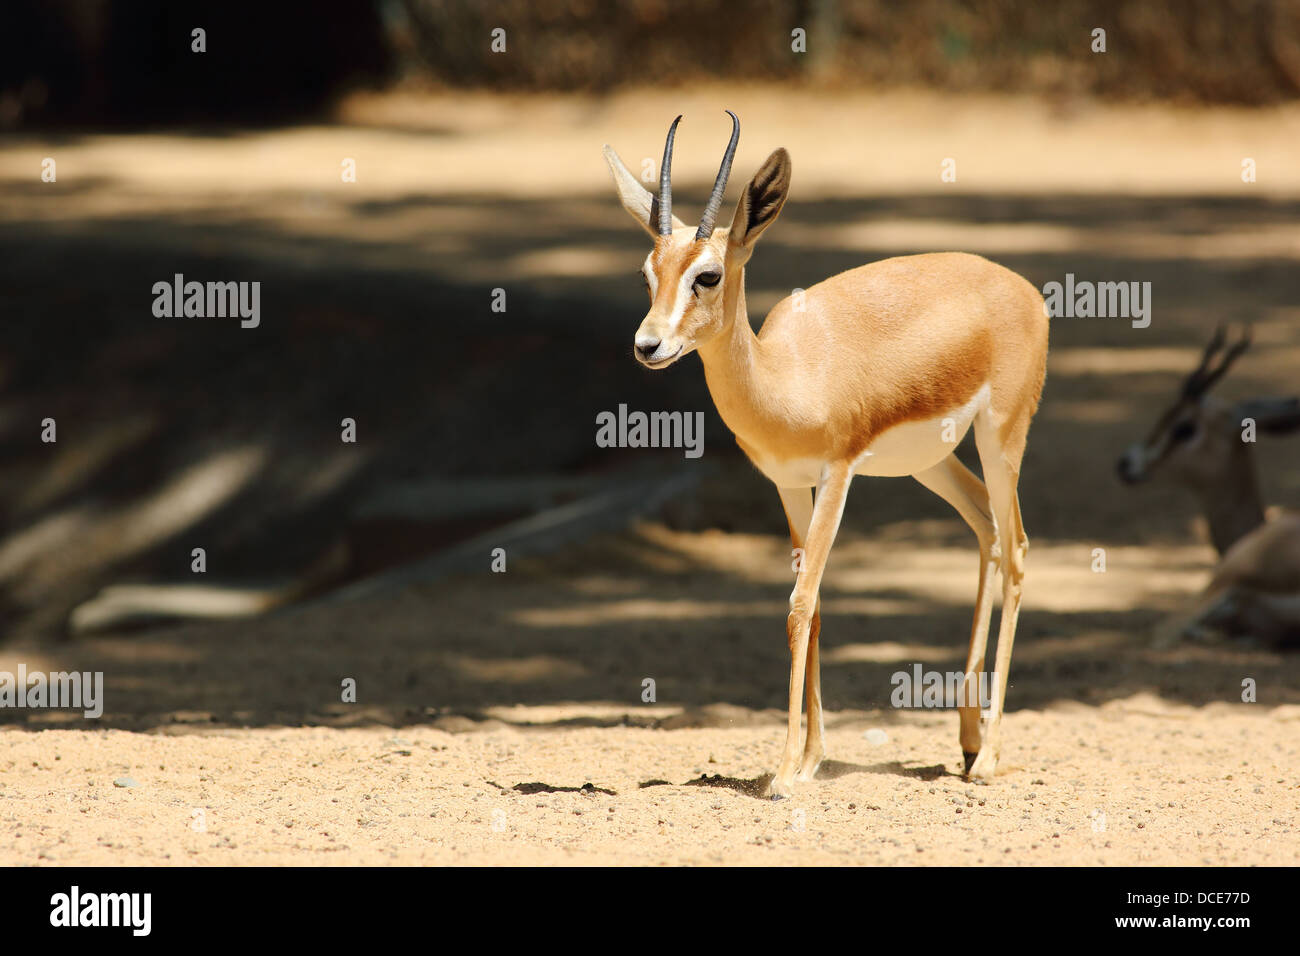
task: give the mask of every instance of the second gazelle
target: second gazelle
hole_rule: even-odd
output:
[[[608,145],[604,150],[623,206],[655,239],[642,268],[651,305],[635,336],[635,357],[648,368],[661,369],[697,351],[717,410],[752,463],[777,486],[794,546],[804,550],[786,621],[791,660],[786,748],[769,790],[774,798],[790,796],[794,781],[813,778],[824,756],[818,651],[820,623],[819,588],[853,476],[911,476],[951,504],[974,531],[979,543],[979,582],[966,666],[968,681],[984,669],[996,571],[1001,573],[1003,602],[989,710],[985,716],[971,694],[963,694],[959,714],[965,773],[977,780],[991,780],[998,764],[1005,692],[1016,628],[1027,547],[1017,495],[1021,459],[1044,380],[1049,328],[1042,297],[1024,278],[980,257],[957,252],[891,258],[846,271],[806,289],[800,309],[787,297],[771,311],[757,336],[751,328],[745,301],[745,268],[761,233],[775,221],[789,193],[792,161],[784,148],[773,152],[743,191],[730,228],[714,228],[739,138],[739,121],[729,110],[734,128],[699,227],[690,229],[672,214],[671,163],[678,116],[668,131],[657,198],[644,188]],[[973,425],[983,482],[955,456],[956,446]],[[807,736],[801,747],[801,709],[807,687]]]

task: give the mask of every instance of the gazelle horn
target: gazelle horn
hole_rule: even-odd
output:
[[[680,114],[672,123],[668,132],[661,167],[659,196],[657,200],[658,214],[658,233],[664,237],[672,234],[672,212],[671,165],[676,127],[682,118]]]
[[[739,139],[739,121],[735,114],[727,110],[733,121],[733,130],[716,179],[695,237],[696,241],[708,239],[713,232]]]

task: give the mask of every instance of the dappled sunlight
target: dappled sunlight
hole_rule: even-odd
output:
[[[477,281],[623,278],[632,275],[644,254],[644,239],[605,195],[589,196],[582,187],[608,182],[603,164],[590,168],[580,187],[553,198],[516,197],[487,188],[474,198],[433,188],[375,192],[362,182],[350,185],[264,182],[260,166],[236,179],[259,192],[234,192],[222,182],[206,181],[203,188],[156,192],[143,183],[114,190],[112,178],[100,177],[64,194],[33,187],[25,179],[0,180],[9,200],[0,212],[0,224],[47,223],[69,234],[130,236],[146,245],[162,233],[188,249],[209,247],[215,232],[241,232],[243,251],[269,261],[322,265],[332,262],[379,270],[400,268]],[[792,205],[763,249],[792,263],[832,255],[849,266],[902,253],[958,249],[995,258],[1094,260],[1129,263],[1120,274],[1112,268],[1107,279],[1142,278],[1135,274],[1172,260],[1202,261],[1219,266],[1239,259],[1300,260],[1300,239],[1289,222],[1224,224],[1220,207],[1200,211],[1199,231],[1170,231],[1157,214],[1142,216],[1141,207],[1159,202],[1139,195],[1115,204],[1116,226],[1092,217],[1072,221],[1051,203],[1011,191],[1003,200],[1026,205],[1025,222],[987,221],[1000,208],[997,197],[926,195],[925,207],[908,218],[910,199],[875,199]],[[753,269],[750,308],[760,315],[791,290],[789,285],[768,286],[772,263]],[[824,277],[816,273],[800,277],[806,284]],[[640,294],[639,284],[631,282],[627,294]]]
[[[8,535],[0,544],[0,579],[10,580],[24,573],[30,565],[51,553],[73,547],[74,542],[81,538],[92,525],[93,519],[89,508],[81,507],[51,513],[22,530]]]
[[[94,651],[110,669],[125,670],[133,664],[192,664],[204,661],[202,649],[181,641],[143,635],[135,635],[127,637],[104,637],[95,639]],[[84,648],[74,647],[65,652],[66,662],[75,667],[81,667],[85,663],[78,659],[85,653]]]
[[[1157,373],[1184,376],[1196,367],[1204,347],[1204,342],[1183,347],[1127,345],[1124,349],[1070,346],[1056,346],[1049,352],[1048,371],[1049,376],[1103,376],[1128,375],[1145,377]],[[1300,348],[1292,346],[1271,349],[1267,354],[1261,354],[1261,359],[1295,368],[1300,364]],[[1149,387],[1168,393],[1168,384],[1156,382]]]
[[[195,156],[188,137],[87,135],[60,148],[71,174],[89,168],[121,185],[139,184],[180,196],[219,180],[235,193],[271,188],[338,188],[338,158],[353,155],[358,161],[357,189],[374,195],[491,192],[520,197],[574,189],[601,195],[609,188],[599,147],[608,141],[634,169],[661,150],[661,129],[648,134],[644,118],[690,114],[694,124],[683,134],[707,143],[725,136],[725,121],[717,105],[723,99],[755,133],[743,142],[737,168],[754,168],[775,145],[809,144],[795,155],[803,195],[858,196],[915,189],[916,168],[938,169],[938,158],[955,155],[965,160],[954,191],[1015,189],[1108,193],[1129,184],[1157,194],[1241,188],[1219,170],[1237,164],[1236,143],[1248,140],[1267,175],[1253,189],[1271,195],[1300,193],[1300,174],[1285,159],[1300,132],[1300,112],[1292,105],[1258,111],[1260,118],[1224,108],[1181,113],[1149,104],[1090,104],[1085,110],[1063,115],[1038,98],[904,90],[838,91],[834,97],[813,98],[781,84],[699,84],[673,89],[627,88],[603,95],[493,94],[463,91],[407,97],[358,93],[342,106],[339,126],[310,125],[202,139],[203,150]],[[683,188],[707,187],[716,171],[716,157],[696,148],[683,150],[675,172]],[[23,135],[0,155],[0,178],[22,178],[41,143]],[[996,129],[1000,154],[988,155],[989,129]],[[1151,163],[1151,155],[1179,156],[1179,163]],[[1098,162],[1098,142],[1108,143],[1109,163]],[[888,147],[882,146],[881,130],[889,130]]]
[[[27,647],[5,647],[0,652],[0,672],[6,672],[10,674],[17,674],[21,668],[25,668],[29,673],[36,672],[46,673],[68,671],[78,669],[75,664],[69,664],[62,655],[48,651]]]
[[[603,701],[558,701],[553,704],[539,705],[506,705],[485,708],[481,713],[486,717],[519,726],[556,724],[589,723],[612,725],[625,723],[634,717],[639,723],[649,723],[669,717],[681,711],[680,706],[638,702],[634,704]]]
[[[1200,590],[1208,576],[1210,551],[1201,547],[1134,548],[1105,547],[1106,571],[1095,571],[1092,545],[1045,542],[1040,539],[1031,542],[1024,588],[1025,613],[1041,610],[1063,613],[1087,611],[1121,611],[1153,604],[1163,607]],[[977,552],[952,549],[896,549],[886,560],[866,544],[856,542],[842,552],[835,579],[840,589],[901,591],[950,604],[973,603],[977,582]],[[858,560],[867,566],[854,567]]]
[[[632,578],[623,576],[603,575],[589,575],[573,579],[570,583],[570,589],[577,594],[596,596],[623,596],[640,595],[642,591],[642,583]]]
[[[1204,545],[1144,547],[1106,545],[1102,557],[1093,552],[1098,545],[1035,539],[1031,543],[1025,606],[1056,612],[1122,610],[1148,605],[1163,607],[1201,590],[1213,565],[1213,552]],[[902,522],[901,534],[892,534],[889,525],[871,538],[841,534],[828,565],[823,591],[824,608],[831,612],[846,594],[888,594],[869,608],[862,604],[862,613],[916,613],[916,606],[937,603],[951,607],[973,604],[977,582],[978,552],[974,545],[958,547],[916,541],[916,522]],[[793,585],[788,542],[779,536],[725,534],[716,531],[682,532],[649,522],[637,526],[636,536],[677,557],[672,569],[679,574],[692,568],[727,574],[762,586]],[[720,613],[725,602],[641,600],[606,603],[603,614],[635,616],[642,613],[667,618]],[[783,600],[762,604],[783,616],[788,608]],[[945,525],[964,538],[967,531],[956,519]],[[577,611],[552,612],[574,622]],[[747,609],[760,606],[746,601]]]
[[[1028,558],[1024,600],[1026,612],[1039,609],[1060,613],[1087,611],[1122,611],[1150,604],[1163,606],[1198,591],[1205,583],[1210,565],[1209,552],[1201,547],[1132,548],[1105,547],[1105,571],[1094,571],[1093,545],[1033,540]],[[845,591],[903,593],[922,600],[953,606],[973,603],[977,584],[978,550],[892,545],[886,550],[865,540],[839,541],[825,588],[832,593]]]
[[[788,540],[770,535],[750,535],[724,532],[712,529],[698,532],[685,532],[673,530],[660,523],[642,521],[635,525],[635,536],[654,548],[643,552],[643,557],[657,562],[656,566],[666,570],[671,567],[679,571],[698,569],[735,572],[739,569],[750,575],[751,580],[793,583],[792,559]],[[779,505],[773,508],[779,516]]]
[[[508,612],[506,619],[523,627],[551,629],[600,627],[619,623],[695,621],[713,619],[782,623],[788,611],[787,594],[792,584],[787,541],[777,536],[678,531],[643,521],[629,537],[655,548],[624,542],[635,562],[622,579],[579,575],[566,580],[563,590],[580,601],[549,595],[544,606],[527,606]],[[1139,609],[1154,613],[1167,613],[1205,586],[1213,556],[1206,546],[1106,547],[1103,562],[1090,544],[1036,540],[1030,550],[1025,595],[1025,613],[1124,612]],[[970,613],[976,593],[977,548],[916,543],[886,527],[878,538],[840,535],[822,589],[822,616],[913,619],[935,614]],[[728,600],[708,596],[718,575],[731,580],[752,594]],[[838,649],[839,660],[884,660],[895,651],[874,643],[867,652]],[[915,659],[924,659],[925,647],[896,644]],[[656,574],[672,573],[674,584],[656,584]],[[952,649],[934,649],[945,657]],[[652,598],[649,591],[669,592]],[[704,575],[688,581],[682,575]],[[955,520],[950,527],[964,531]]]
[[[1205,232],[1198,234],[1171,233],[1165,228],[1117,229],[1094,226],[1069,226],[1051,223],[977,223],[954,220],[911,220],[885,219],[868,222],[831,225],[793,222],[785,224],[779,242],[803,249],[851,250],[885,255],[897,250],[955,249],[989,256],[1063,254],[1082,254],[1118,257],[1137,262],[1147,259],[1177,258],[1218,262],[1230,258],[1300,258],[1300,233],[1291,224],[1255,225],[1237,230],[1225,229],[1207,221]]]
[[[575,244],[562,247],[538,250],[511,257],[507,265],[510,274],[515,277],[531,279],[555,277],[592,277],[628,272],[629,256],[620,249],[611,250],[608,246],[597,246],[585,244]]]
[[[515,656],[502,659],[488,659],[461,654],[448,656],[443,663],[464,680],[512,685],[559,679],[570,679],[584,676],[588,671],[578,662],[547,655]]]
[[[1132,422],[1132,402],[1128,400],[1112,399],[1082,399],[1078,400],[1060,399],[1045,405],[1039,412],[1039,419],[1050,419],[1066,423],[1081,423],[1109,425]]]
[[[514,612],[510,618],[515,622],[530,627],[586,627],[617,622],[698,620],[710,618],[780,620],[789,612],[787,601],[708,601],[670,598],[662,600],[644,599],[585,604],[571,607],[531,609]],[[827,595],[823,600],[823,614],[896,615],[921,613],[925,607],[920,603],[888,598],[870,599],[851,599]]]
[[[254,477],[267,458],[266,450],[258,445],[222,451],[185,469],[146,499],[114,514],[106,522],[105,533],[111,534],[118,542],[114,550],[123,555],[130,554],[148,547],[198,521],[235,496]]]
[[[370,448],[348,449],[336,452],[319,463],[318,467],[303,479],[299,501],[313,501],[323,499],[336,492],[366,467],[375,454],[375,450]]]
[[[70,631],[80,634],[121,625],[125,622],[168,619],[173,616],[180,618],[211,619],[250,617],[263,613],[276,604],[276,591],[269,588],[236,588],[199,585],[167,584],[163,585],[116,585],[107,587],[92,599],[76,606],[69,615],[68,624]]]
[[[123,687],[148,688],[147,678],[127,676],[137,666],[176,665],[191,666],[204,661],[203,650],[173,641],[165,641],[136,636],[132,637],[111,637],[95,640],[95,653],[108,663],[109,685],[116,685],[119,681]],[[68,652],[69,662],[78,667],[79,651]]]
[[[1132,647],[1146,645],[1141,635],[1122,634],[1104,630],[1089,630],[1064,636],[1054,635],[1040,635],[1033,640],[1018,642],[1015,654],[1015,663],[1019,665],[1047,663],[1062,658],[1087,659],[1105,659],[1119,652]]]
[[[216,453],[180,471],[160,487],[117,508],[86,506],[45,516],[25,530],[10,536],[0,545],[0,577],[16,581],[18,592],[54,586],[74,574],[91,572],[97,567],[122,561],[154,547],[214,513],[237,496],[263,467],[266,455],[260,446],[245,446]]]
[[[955,643],[949,647],[934,646],[892,641],[882,641],[873,643],[840,644],[822,649],[820,657],[822,663],[829,666],[859,663],[895,663],[936,662],[955,660],[964,656],[964,649]]]
[[[13,507],[20,514],[47,507],[61,497],[81,486],[117,458],[148,438],[157,429],[158,417],[152,413],[141,413],[102,423],[87,434],[77,436],[77,441],[54,443],[53,459],[43,473],[41,481],[26,488]]]
[[[46,225],[69,234],[107,235],[130,242],[202,250],[223,230],[243,234],[231,243],[265,261],[423,271],[475,282],[609,278],[630,275],[644,240],[617,207],[600,149],[608,141],[636,171],[659,156],[661,130],[648,134],[644,117],[696,111],[688,136],[704,138],[727,123],[715,104],[723,90],[707,85],[687,90],[621,90],[605,96],[517,96],[508,108],[492,94],[356,95],[340,109],[341,123],[205,134],[83,134],[58,143],[59,181],[33,184],[30,169],[52,146],[36,133],[11,136],[0,150],[1,223]],[[736,163],[746,177],[774,145],[793,149],[797,170],[791,203],[764,249],[785,258],[875,258],[907,251],[960,249],[995,256],[1099,258],[1132,263],[1174,259],[1215,263],[1253,258],[1296,260],[1300,247],[1287,204],[1300,194],[1300,173],[1286,160],[1300,120],[1294,105],[1247,116],[1212,109],[1196,115],[1217,118],[1216,135],[1148,107],[1094,104],[1078,114],[1048,116],[1037,99],[907,91],[839,92],[828,105],[812,105],[795,90],[762,84],[724,90],[749,129]],[[682,149],[674,173],[683,203],[699,203],[716,173],[716,158],[708,150]],[[1244,196],[1224,152],[1237,136],[1248,142],[1265,175]],[[939,186],[938,158],[959,157],[958,180]],[[343,157],[356,160],[356,181],[340,180]],[[842,104],[847,101],[867,121],[845,125]],[[1151,164],[1150,155],[1179,156],[1179,162]],[[1096,137],[1105,136],[1111,150],[1099,158]],[[877,127],[890,129],[889,148],[882,147]]]

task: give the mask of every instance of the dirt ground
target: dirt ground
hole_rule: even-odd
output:
[[[7,305],[28,324],[3,348],[0,440],[13,464],[0,479],[1,669],[103,671],[106,713],[93,723],[64,711],[6,711],[0,724],[0,864],[129,864],[1294,864],[1300,861],[1300,655],[1244,645],[1152,646],[1151,626],[1195,595],[1213,562],[1189,499],[1161,483],[1129,490],[1114,481],[1114,459],[1156,416],[1218,322],[1254,322],[1256,346],[1222,386],[1225,395],[1294,394],[1300,331],[1300,110],[1192,110],[901,94],[804,99],[778,90],[712,89],[588,98],[357,98],[332,126],[211,134],[12,137],[0,149],[0,248]],[[737,180],[780,144],[794,153],[794,193],[749,270],[753,321],[790,289],[875,257],[942,248],[981,252],[1041,284],[1064,276],[1154,283],[1152,327],[1107,320],[1056,320],[1046,390],[1030,439],[1020,492],[1032,549],[1008,703],[1003,768],[992,786],[963,783],[954,713],[891,708],[891,676],[899,670],[960,668],[976,580],[974,541],[948,507],[908,480],[858,482],[824,584],[823,675],[830,761],[787,802],[760,798],[783,742],[789,549],[775,492],[737,454],[711,408],[697,361],[652,376],[630,361],[645,240],[616,205],[598,149],[609,140],[633,167],[658,152],[667,118],[687,112],[678,141],[681,204],[702,198],[726,136],[723,104],[743,117]],[[633,525],[489,571],[489,558],[378,595],[287,608],[264,617],[70,637],[61,627],[71,607],[111,582],[181,580],[194,542],[207,542],[218,577],[244,583],[291,574],[347,530],[355,500],[414,475],[459,482],[467,495],[488,476],[612,475],[635,458],[671,471],[701,467],[697,486]],[[160,326],[147,316],[150,284],[175,272],[267,282],[263,336],[212,326]],[[594,414],[618,405],[708,412],[705,457],[595,449]],[[1265,501],[1300,503],[1300,443],[1274,439],[1258,449]],[[336,422],[355,413],[369,444],[339,452]],[[59,416],[59,447],[34,449],[32,421]],[[446,522],[426,529],[425,551],[461,534]],[[58,187],[36,181],[44,155],[59,158]],[[339,160],[358,158],[358,183],[338,185]],[[487,309],[493,287],[511,296],[504,317]],[[939,183],[943,158],[957,158],[958,183]],[[1245,156],[1258,160],[1259,182],[1240,182]],[[346,679],[356,680],[356,703],[339,699]]]
[[[54,655],[60,665],[106,672],[110,712],[99,730],[57,711],[40,724],[0,731],[0,861],[9,864],[852,864],[1290,865],[1298,860],[1300,664],[1295,655],[1221,648],[1149,650],[1065,549],[1035,555],[1042,601],[1028,615],[1011,689],[1004,764],[992,786],[963,783],[954,714],[889,708],[890,674],[918,660],[938,669],[959,668],[965,609],[946,587],[971,556],[954,548],[906,548],[898,570],[869,541],[848,542],[826,607],[824,672],[830,756],[817,779],[780,804],[762,797],[783,737],[784,655],[780,551],[775,539],[678,534],[647,526],[494,576],[467,576],[349,605],[308,608],[252,624],[220,624],[107,640]],[[1069,629],[1043,623],[1047,605],[1081,619]],[[1242,677],[1258,681],[1260,703],[1239,702]],[[357,679],[358,703],[336,702],[344,677]],[[656,680],[656,703],[640,700],[645,677]],[[853,571],[888,595],[865,594]],[[42,658],[16,651],[33,668]]]

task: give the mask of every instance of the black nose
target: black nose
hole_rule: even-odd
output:
[[[642,358],[649,358],[658,348],[662,340],[656,340],[646,344],[636,344],[635,348]]]
[[[1119,458],[1116,464],[1116,469],[1119,479],[1126,484],[1130,484],[1135,483],[1135,477],[1132,471],[1132,468],[1127,456]]]

